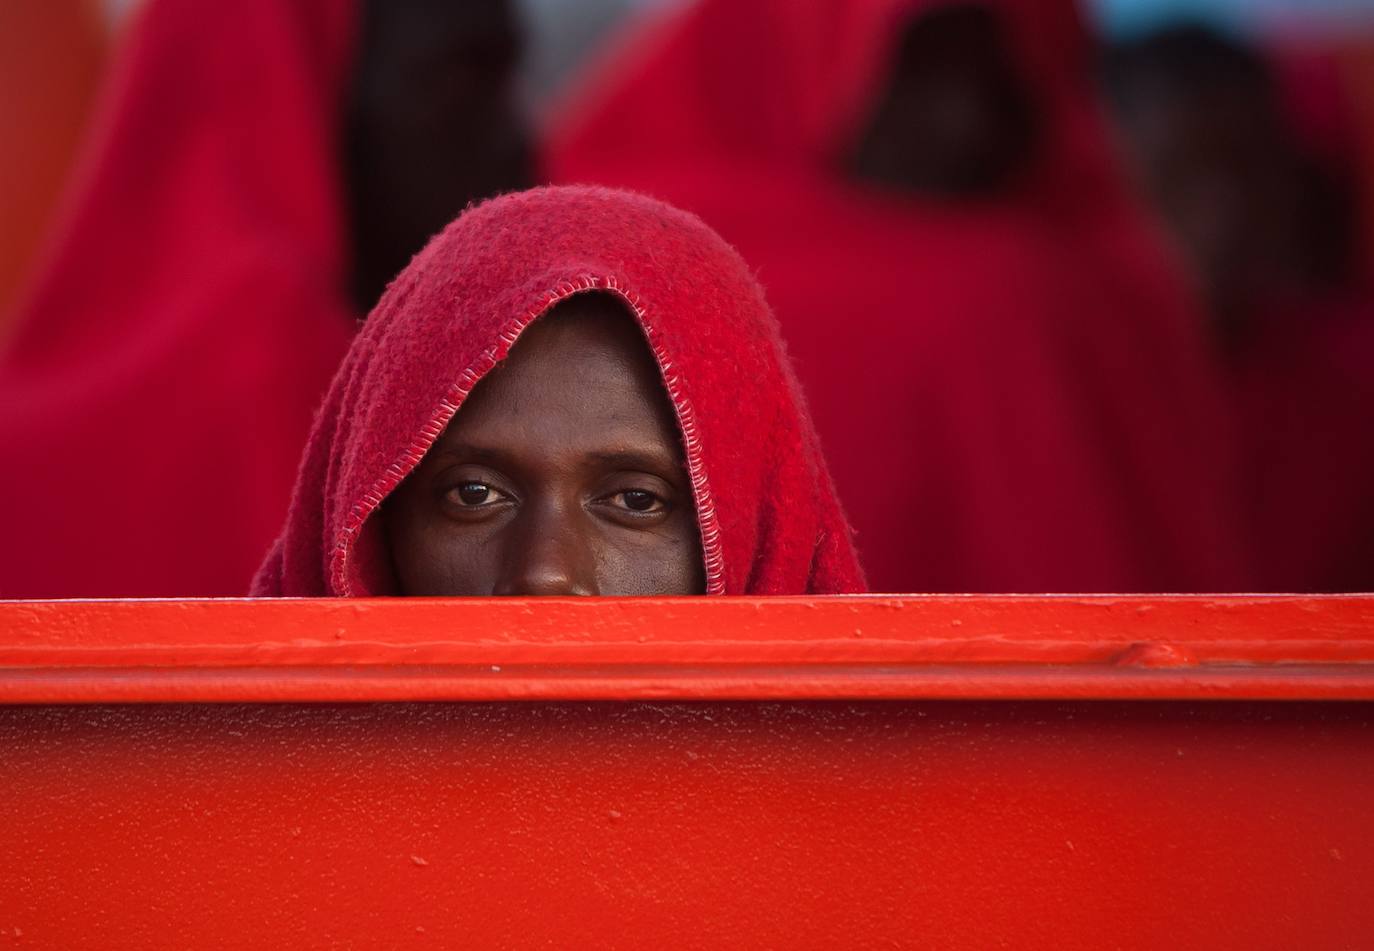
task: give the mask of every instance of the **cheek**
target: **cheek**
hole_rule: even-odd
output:
[[[494,589],[496,573],[493,566],[500,557],[496,547],[478,533],[451,530],[447,532],[435,532],[434,540],[428,551],[429,563],[428,571],[431,579],[430,594],[445,596],[490,596]]]
[[[603,596],[690,595],[704,593],[705,587],[702,552],[695,524],[689,521],[659,532],[620,533],[600,539],[596,555],[598,589]]]
[[[495,565],[500,554],[489,539],[479,532],[467,531],[442,519],[401,518],[394,523],[391,530],[392,554],[401,594],[413,596],[485,596],[491,594],[495,583]]]

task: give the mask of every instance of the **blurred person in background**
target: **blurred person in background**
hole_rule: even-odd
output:
[[[0,358],[0,525],[0,597],[241,595],[279,527],[311,416],[361,316],[394,272],[469,200],[527,183],[530,155],[507,92],[519,41],[508,3],[498,1],[455,4],[417,0],[245,0],[235,3],[152,0],[135,12],[73,184],[64,219]]]
[[[1348,101],[1353,137],[1352,155],[1358,168],[1356,180],[1361,200],[1361,245],[1366,273],[1374,274],[1374,11],[1368,28],[1356,37],[1350,46],[1341,52],[1341,72],[1348,81]]]
[[[1320,61],[1289,51],[1272,56],[1211,28],[1181,24],[1114,47],[1106,61],[1107,86],[1144,190],[1153,199],[1207,305],[1216,359],[1232,389],[1243,438],[1245,471],[1238,486],[1264,589],[1302,591],[1368,590],[1374,586],[1374,303],[1368,273],[1351,160],[1357,138],[1334,75],[1320,69]]]
[[[352,299],[360,314],[372,309],[387,284],[433,235],[473,200],[528,187],[534,179],[528,130],[514,106],[514,81],[522,50],[522,31],[511,0],[365,0],[359,53],[346,115],[346,163],[353,252]]]
[[[687,9],[645,19],[591,69],[550,133],[547,162],[555,179],[634,186],[699,212],[754,264],[784,327],[874,591],[1139,591],[1226,589],[1246,580],[1226,490],[1233,474],[1230,435],[1196,315],[1115,164],[1091,84],[1092,47],[1075,8],[1068,0],[953,3],[930,0],[701,0]]]

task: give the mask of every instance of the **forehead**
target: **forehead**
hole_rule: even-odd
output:
[[[462,405],[441,441],[474,443],[510,451],[551,452],[652,447],[681,456],[675,417],[657,365],[637,324],[618,299],[605,294],[578,295],[559,304],[524,331],[505,361],[485,376]]]

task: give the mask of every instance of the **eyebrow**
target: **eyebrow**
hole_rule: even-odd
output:
[[[664,471],[679,472],[685,471],[684,461],[676,454],[664,452],[634,450],[594,451],[588,454],[588,459],[605,466],[626,469],[634,469],[652,472]]]
[[[647,449],[596,450],[587,454],[586,459],[594,464],[610,468],[637,470],[664,475],[685,473],[685,463],[678,454]],[[463,442],[453,442],[436,446],[436,455],[443,457],[454,457],[497,466],[510,465],[516,461],[508,452]]]
[[[509,457],[507,453],[498,450],[472,445],[461,441],[437,445],[434,449],[437,456],[460,457],[482,463],[500,463],[508,461]]]

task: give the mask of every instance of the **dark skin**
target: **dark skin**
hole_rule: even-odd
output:
[[[943,200],[973,200],[998,194],[1031,164],[1039,131],[1039,119],[997,14],[979,3],[949,4],[916,17],[903,33],[886,88],[880,93],[849,162],[849,172],[858,179]]]
[[[641,331],[615,298],[591,293],[569,298],[525,330],[506,360],[479,383],[420,464],[384,504],[385,529],[401,594],[436,596],[566,596],[698,594],[704,591],[703,558],[691,489],[673,409]]]

